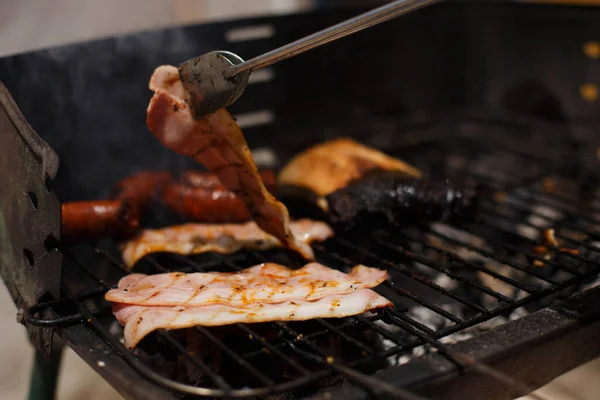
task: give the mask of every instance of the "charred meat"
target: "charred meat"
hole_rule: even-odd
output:
[[[473,184],[456,185],[447,180],[435,181],[424,179],[408,179],[387,173],[376,173],[344,188],[336,191],[326,196],[329,209],[328,218],[336,230],[342,230],[351,228],[357,225],[375,227],[382,223],[387,223],[398,226],[423,222],[466,222],[473,221],[478,215],[481,186]]]
[[[321,209],[326,210],[327,206],[323,199],[328,194],[348,186],[352,182],[375,170],[394,171],[407,177],[420,178],[422,173],[414,167],[402,161],[389,156],[379,151],[363,145],[349,138],[340,138],[316,145],[295,156],[280,172],[278,179],[283,191],[291,194],[284,197],[293,197],[297,194],[301,195],[309,193],[312,199]]]

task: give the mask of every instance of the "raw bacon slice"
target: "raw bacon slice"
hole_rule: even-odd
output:
[[[289,214],[287,208],[267,191],[262,181],[242,132],[234,119],[224,108],[199,120],[194,119],[186,101],[186,93],[176,67],[165,65],[157,68],[150,79],[149,87],[154,93],[147,110],[147,126],[163,145],[176,152],[193,158],[213,172],[226,187],[242,199],[253,218],[261,229],[279,239],[285,246],[297,251],[305,257],[311,260],[312,253],[308,245],[295,237],[289,226]]]
[[[357,264],[348,274],[326,267],[318,263],[310,263],[299,269],[293,270],[274,263],[265,263],[244,270],[238,273],[221,273],[215,272],[186,274],[177,272],[154,275],[133,274],[121,279],[117,289],[110,290],[105,297],[108,301],[135,305],[186,306],[205,306],[215,304],[221,304],[231,306],[245,306],[255,303],[278,303],[298,299],[310,301],[327,296],[345,294],[378,285],[385,280],[387,275],[384,271]]]
[[[142,232],[136,237],[122,245],[122,256],[127,266],[131,268],[139,259],[148,254],[155,252],[169,252],[181,254],[198,254],[206,252],[232,253],[245,248],[263,250],[283,246],[277,238],[262,231],[254,221],[241,224],[185,224],[154,230],[149,229]],[[332,236],[333,232],[329,226],[323,222],[306,219],[291,222],[290,228],[296,238],[307,246],[305,252],[310,258],[315,258],[309,244],[313,241],[323,241]]]
[[[296,271],[277,264],[266,263],[235,273],[211,273],[195,274],[173,273],[154,275],[133,274],[125,277],[119,282],[118,288],[108,292],[105,298],[113,303],[113,314],[124,327],[124,339],[126,347],[133,348],[148,334],[157,329],[177,329],[198,326],[218,326],[239,323],[253,323],[275,321],[300,321],[315,318],[339,318],[359,314],[374,309],[392,306],[391,302],[370,289],[386,280],[387,272],[361,265],[355,266],[349,274],[334,270],[317,263],[310,263]]]
[[[219,326],[237,323],[254,323],[274,321],[301,321],[316,318],[340,318],[360,314],[370,310],[392,306],[391,302],[370,289],[362,289],[346,295],[329,296],[313,301],[296,300],[279,303],[258,303],[248,307],[239,308],[220,304],[200,307],[170,306],[144,306],[116,303],[113,307],[113,312],[118,321],[124,326],[124,343],[127,348],[132,349],[147,335],[156,329],[178,329],[196,326]]]

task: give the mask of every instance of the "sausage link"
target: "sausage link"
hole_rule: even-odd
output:
[[[62,241],[68,243],[90,240],[94,240],[106,237],[124,238],[132,236],[139,227],[140,221],[139,208],[133,205],[126,199],[120,200],[103,200],[68,202],[62,204],[61,235]]]
[[[172,180],[172,176],[169,172],[163,171],[158,172],[152,171],[143,171],[127,177],[117,183],[110,198],[119,200],[126,199],[131,203],[138,207],[142,211],[148,204],[152,198],[159,195],[162,191]]]
[[[172,183],[166,187],[163,196],[163,202],[169,209],[190,220],[212,223],[241,222],[251,220],[252,218],[242,200],[222,185],[218,178],[210,172],[187,171],[182,176],[180,181]],[[260,174],[267,189],[271,193],[275,192],[276,180],[274,172],[270,170],[262,170]]]

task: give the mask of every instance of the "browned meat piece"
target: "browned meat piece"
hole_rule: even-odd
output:
[[[95,240],[105,237],[126,238],[131,236],[136,232],[139,227],[139,211],[137,207],[132,205],[128,200],[96,200],[94,201],[83,201],[66,203],[62,204],[62,215],[61,238],[63,242],[73,242],[91,240]]]
[[[236,194],[245,203],[253,218],[261,229],[277,238],[289,248],[297,251],[309,259],[311,253],[310,248],[306,243],[298,241],[290,230],[288,209],[268,192],[262,181],[242,132],[234,119],[224,108],[199,120],[194,119],[186,101],[186,93],[175,66],[162,66],[157,68],[151,78],[149,86],[154,93],[147,110],[147,126],[163,145],[176,152],[193,158],[205,166],[219,178],[223,185]]]
[[[163,190],[164,185],[171,180],[171,175],[167,172],[140,172],[124,179],[116,185],[112,195],[112,200],[100,200],[69,202],[62,204],[62,230],[61,237],[63,242],[73,242],[95,240],[107,237],[122,239],[128,238],[134,235],[140,226],[140,215],[151,199]]]
[[[326,205],[323,201],[323,197],[346,186],[370,172],[376,170],[394,171],[404,174],[408,177],[420,178],[422,174],[418,169],[402,161],[389,156],[379,151],[363,145],[349,138],[339,138],[311,147],[293,158],[282,170],[278,177],[279,184],[283,186],[299,187],[307,190],[316,195],[320,207],[326,210]]]
[[[173,182],[166,187],[163,194],[163,201],[166,206],[180,215],[191,221],[214,223],[225,223],[244,222],[253,219],[242,200],[234,193],[226,188],[214,174],[208,172],[188,171],[182,175],[180,181]],[[268,169],[260,172],[261,177],[267,189],[273,194],[276,185],[274,172]]]
[[[119,200],[126,199],[137,206],[140,210],[144,209],[153,198],[160,194],[166,185],[172,181],[172,177],[170,173],[165,171],[143,171],[127,177],[116,184],[113,190],[111,198]]]
[[[398,226],[403,226],[420,222],[424,223],[436,221],[447,222],[473,222],[478,217],[481,193],[485,190],[479,185],[470,183],[458,184],[446,180],[434,181],[427,179],[407,179],[388,172],[380,172],[355,182],[347,187],[338,190],[326,196],[329,211],[328,219],[336,230],[345,229],[358,225],[378,228],[386,223]]]

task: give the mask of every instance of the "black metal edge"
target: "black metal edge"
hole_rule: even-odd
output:
[[[104,341],[86,322],[57,331],[60,336],[81,358],[126,399],[163,400],[176,399],[180,398],[172,392],[144,378],[133,369],[119,353]]]
[[[35,305],[46,293],[57,299],[59,291],[61,272],[62,256],[52,245],[52,241],[60,241],[60,204],[56,196],[48,186],[47,181],[55,177],[58,169],[58,156],[48,144],[38,136],[25,119],[4,84],[0,81],[0,148],[4,151],[0,160],[0,185],[3,191],[0,197],[0,272],[15,304],[20,308]],[[47,358],[51,358],[53,329],[27,326],[30,339],[35,346]]]
[[[538,388],[560,375],[598,356],[600,352],[600,287],[596,287],[557,304],[448,347],[455,352],[469,356],[514,378],[520,383],[532,388]],[[412,360],[406,364],[379,371],[374,376],[395,386],[411,389],[427,397],[454,400],[482,399],[491,400],[508,400],[520,396],[514,390],[490,376],[471,369],[461,373],[456,365],[437,353],[431,353]],[[309,399],[318,400],[345,399],[349,400],[368,399],[370,395],[352,385],[346,384],[337,388],[323,390]]]
[[[37,158],[42,162],[43,170],[49,177],[53,179],[58,171],[59,159],[55,151],[39,136],[35,132],[26,120],[20,111],[5,85],[0,80],[0,103],[7,113],[22,139],[26,142]]]

